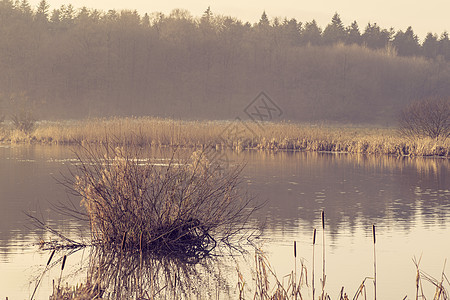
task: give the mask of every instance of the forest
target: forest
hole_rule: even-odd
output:
[[[339,13],[335,14],[326,28],[320,28],[315,20],[305,21],[294,19],[271,18],[263,11],[259,22],[253,24],[228,16],[217,14],[206,7],[203,16],[192,16],[188,10],[175,9],[168,15],[156,12],[141,15],[136,11],[102,11],[85,7],[76,8],[69,4],[54,9],[44,0],[35,8],[26,0],[0,0],[0,117],[7,119],[18,110],[29,110],[37,120],[50,120],[118,116],[150,116],[183,119],[199,119],[220,120],[241,117],[246,107],[263,90],[282,111],[281,119],[299,122],[329,122],[377,124],[387,126],[395,125],[399,111],[410,102],[430,96],[450,96],[450,43],[448,33],[429,33],[421,43],[411,26],[405,30],[385,29],[372,22],[362,27],[355,21],[348,25],[342,23]]]

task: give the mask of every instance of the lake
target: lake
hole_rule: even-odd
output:
[[[225,153],[230,162],[246,162],[243,178],[250,193],[266,205],[253,216],[255,224],[265,224],[258,243],[267,255],[279,278],[289,274],[294,267],[293,242],[297,242],[297,258],[303,258],[309,273],[312,265],[312,230],[317,229],[315,252],[316,291],[320,286],[319,279],[322,275],[322,247],[323,235],[320,212],[325,211],[325,230],[326,288],[332,299],[337,299],[342,286],[352,299],[363,278],[373,276],[373,247],[372,224],[376,224],[377,295],[379,299],[414,299],[416,269],[412,259],[421,257],[420,268],[432,276],[440,279],[445,260],[450,256],[450,163],[447,159],[380,157],[329,153],[244,151]],[[87,225],[54,212],[53,206],[70,198],[76,203],[79,199],[69,196],[63,186],[57,183],[67,171],[75,156],[70,147],[56,146],[0,146],[0,202],[2,206],[0,213],[0,298],[29,299],[49,257],[49,253],[38,250],[37,242],[42,238],[50,239],[50,235],[34,227],[25,212],[34,214],[71,237],[77,238]],[[55,268],[43,278],[36,299],[47,299],[51,292],[52,280],[59,277],[59,269]],[[80,277],[79,267],[85,253],[81,251],[67,262],[73,272],[68,272],[64,280],[75,283]],[[373,298],[373,285],[371,281],[367,284],[369,298]],[[432,297],[433,288],[424,282],[425,291]],[[311,298],[310,288],[305,288],[304,296]],[[250,277],[246,283],[252,284]]]

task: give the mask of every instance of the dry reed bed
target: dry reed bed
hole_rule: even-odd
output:
[[[116,140],[126,143],[131,140],[138,140],[143,145],[161,146],[201,147],[210,146],[220,149],[231,149],[235,150],[252,149],[277,150],[320,151],[371,154],[384,154],[402,156],[431,156],[450,157],[450,141],[441,142],[430,139],[422,139],[412,140],[402,137],[395,128],[373,128],[334,126],[321,126],[287,123],[267,123],[259,124],[249,121],[184,121],[178,120],[144,117],[140,118],[124,118],[92,119],[80,121],[43,122],[37,125],[35,129],[30,135],[26,135],[16,130],[10,130],[3,128],[0,132],[0,142],[23,143],[31,142],[57,144],[69,144],[81,141],[85,143],[104,143],[108,137],[113,136]]]

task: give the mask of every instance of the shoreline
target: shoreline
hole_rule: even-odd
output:
[[[113,141],[118,144],[127,144],[132,142],[139,145],[156,147],[211,148],[217,150],[235,150],[305,151],[323,153],[378,155],[387,155],[401,157],[423,157],[450,158],[450,138],[443,143],[429,138],[419,138],[413,141],[403,137],[393,128],[358,127],[333,125],[316,125],[285,122],[275,123],[258,123],[251,121],[186,121],[146,117],[134,118],[91,119],[76,121],[38,122],[31,133],[26,134],[5,124],[0,129],[0,144],[18,144],[71,145],[79,143],[94,144],[109,142]]]

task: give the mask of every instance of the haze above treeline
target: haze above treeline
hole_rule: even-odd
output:
[[[27,1],[0,0],[0,116],[11,114],[19,103],[33,110],[38,119],[49,119],[144,115],[190,119],[232,119],[242,116],[245,108],[263,90],[283,111],[282,119],[303,122],[327,121],[353,123],[395,124],[398,112],[409,102],[433,96],[450,97],[450,42],[448,33],[429,33],[421,44],[412,27],[402,30],[380,28],[375,22],[361,26],[355,22],[345,25],[337,12],[325,28],[320,28],[314,20],[269,18],[264,11],[258,23],[252,24],[232,17],[219,15],[207,8],[202,16],[195,17],[185,10],[175,9],[168,15],[157,13],[140,15],[135,11],[102,11],[65,5],[54,10],[43,0],[35,10]]]

